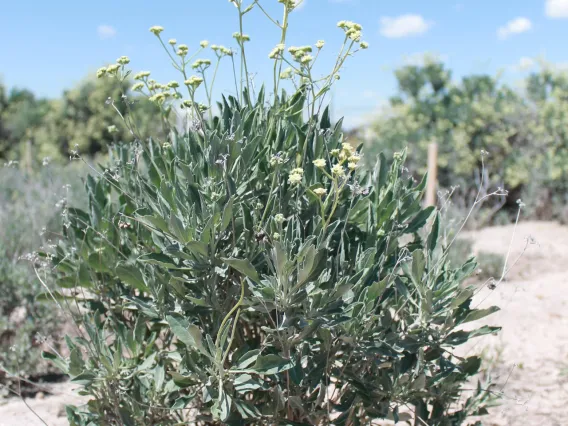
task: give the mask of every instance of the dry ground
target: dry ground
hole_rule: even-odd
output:
[[[503,331],[497,336],[487,336],[474,340],[470,346],[460,349],[462,354],[482,353],[491,367],[492,377],[504,394],[502,405],[491,409],[490,415],[481,419],[485,426],[528,425],[564,426],[568,424],[568,228],[549,222],[525,222],[517,227],[511,250],[510,261],[514,261],[525,248],[525,238],[532,235],[538,244],[529,245],[527,250],[509,274],[508,279],[492,290],[485,288],[479,292],[473,304],[484,308],[495,304],[501,307],[501,311],[485,319],[488,324],[503,326]],[[29,399],[28,403],[44,420],[50,426],[66,425],[63,406],[68,403],[76,403],[80,400],[73,392],[73,386],[66,384],[54,385],[53,395],[43,398]],[[506,254],[513,234],[513,226],[485,228],[465,235],[475,240],[475,250]],[[18,399],[14,399],[0,407],[0,426],[44,425]]]

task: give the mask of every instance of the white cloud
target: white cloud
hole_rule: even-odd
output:
[[[521,16],[510,21],[505,25],[499,28],[497,32],[500,39],[505,39],[514,34],[519,34],[528,31],[532,28],[532,24],[530,20]]]
[[[545,11],[546,15],[550,18],[568,18],[568,0],[546,0]]]
[[[391,38],[399,38],[424,34],[430,29],[433,24],[431,21],[426,21],[421,15],[409,14],[396,17],[380,17],[380,23],[381,27],[380,32],[384,37]]]
[[[116,34],[116,29],[113,27],[109,25],[104,25],[104,24],[98,26],[97,31],[98,34],[101,39],[108,39],[114,37]]]

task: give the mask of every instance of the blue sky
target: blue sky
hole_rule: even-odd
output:
[[[304,5],[292,15],[289,45],[312,44],[322,38],[327,42],[319,66],[321,73],[329,68],[342,41],[342,33],[336,26],[337,21],[344,19],[361,23],[370,48],[349,61],[333,93],[334,116],[344,115],[348,124],[358,123],[396,91],[393,69],[403,64],[414,61],[427,51],[438,54],[453,71],[455,78],[468,73],[494,73],[502,69],[504,80],[516,81],[532,68],[531,58],[543,57],[551,63],[568,65],[568,50],[562,40],[568,40],[568,0],[304,0]],[[0,30],[0,77],[6,85],[28,88],[42,96],[56,97],[101,66],[113,62],[121,55],[129,55],[133,70],[150,70],[158,81],[165,82],[177,77],[160,45],[148,29],[152,24],[166,27],[163,35],[166,40],[171,37],[189,45],[191,54],[203,39],[230,47],[236,47],[230,35],[238,29],[236,10],[227,0],[167,0],[163,1],[103,0],[94,1],[54,0],[47,2],[36,0],[17,0],[3,3]],[[255,78],[257,84],[270,81],[268,53],[278,41],[277,29],[257,10],[253,10],[245,19],[245,31],[253,39],[248,45],[249,71],[258,73]],[[234,86],[228,61],[218,80],[218,90],[231,91]],[[274,0],[261,0],[261,4],[279,16],[281,4]]]

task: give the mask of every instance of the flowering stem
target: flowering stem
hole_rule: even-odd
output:
[[[158,34],[158,38],[161,44],[173,63],[174,68],[178,70],[179,71],[181,71],[181,67],[177,64],[177,62],[171,54],[163,41],[159,35]]]
[[[280,60],[276,59],[274,66],[274,76],[275,86],[274,91],[275,97],[277,96],[279,87],[280,75],[282,71],[282,64],[283,62],[281,58]],[[288,26],[288,18],[289,12],[288,7],[284,4],[284,11],[282,29],[280,44],[285,44]],[[283,52],[279,56],[283,57]],[[276,70],[278,66],[278,71]]]
[[[254,2],[266,16],[270,21],[280,28],[282,28],[282,26],[267,13],[258,0],[254,0],[256,1]]]
[[[273,191],[274,191],[277,178],[278,174],[274,172],[271,187],[269,194],[269,197],[262,216],[260,223],[260,227],[262,227],[264,223],[268,209],[271,203],[273,195]]]
[[[242,37],[243,35],[243,15],[240,3],[238,7],[239,15],[239,26],[241,38],[240,38],[239,42],[241,49],[241,94],[242,92],[242,87],[243,69],[245,75],[246,81],[247,91],[250,101],[250,88],[248,75],[248,69],[246,59],[246,54],[244,45],[245,41]]]
[[[210,91],[208,94],[209,109],[211,112],[212,105],[212,101],[211,103],[213,89],[215,82],[217,73],[221,59],[222,58],[218,56],[218,57],[211,83]]]

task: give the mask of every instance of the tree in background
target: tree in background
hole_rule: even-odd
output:
[[[28,161],[40,161],[45,157],[56,159],[67,158],[71,149],[89,156],[106,151],[106,146],[114,141],[129,141],[134,139],[121,121],[117,119],[117,112],[132,119],[142,134],[160,133],[161,123],[156,118],[156,106],[144,99],[134,95],[129,89],[130,85],[127,81],[120,83],[91,78],[85,80],[73,89],[66,91],[60,99],[50,100],[36,98],[29,90],[12,89],[6,96],[6,89],[0,84],[0,158]],[[126,96],[127,103],[122,97]]]
[[[484,171],[484,192],[501,187],[514,194],[505,203],[512,206],[520,195],[530,195],[529,188],[548,185],[566,192],[566,180],[562,165],[566,164],[568,112],[566,76],[547,68],[528,77],[526,93],[517,91],[499,82],[498,78],[488,75],[470,75],[454,83],[451,78],[451,72],[439,61],[428,59],[421,66],[406,66],[396,71],[398,95],[390,99],[389,108],[371,124],[371,135],[367,141],[371,150],[390,153],[409,146],[409,169],[418,175],[426,171],[426,151],[430,142],[437,142],[439,149],[439,183],[441,188],[454,188],[457,199],[465,205],[472,205],[480,185],[480,170]],[[490,220],[506,201],[495,197],[490,209],[486,211],[486,219]],[[552,194],[546,196],[549,203]],[[554,217],[558,213],[548,213]]]

